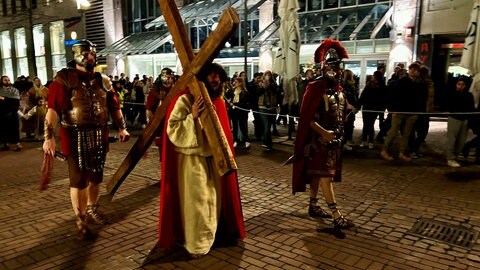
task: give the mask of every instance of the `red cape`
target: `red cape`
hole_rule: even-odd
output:
[[[295,141],[293,166],[292,175],[292,193],[301,192],[306,191],[306,184],[310,183],[310,178],[306,175],[306,171],[304,155],[304,148],[310,141],[310,136],[313,131],[310,127],[310,123],[318,109],[320,102],[324,102],[323,96],[327,89],[327,82],[322,79],[311,82],[307,86],[302,101],[296,136]]]
[[[189,93],[188,89],[182,91],[175,96],[170,103],[167,111],[162,139],[163,141],[161,171],[161,185],[160,198],[159,221],[159,237],[158,246],[164,248],[169,248],[176,242],[184,243],[184,233],[181,219],[177,177],[176,173],[177,165],[177,154],[174,150],[173,145],[166,134],[167,123],[176,102],[181,95]],[[236,171],[233,171],[222,177],[222,204],[221,215],[217,230],[217,234],[216,239],[244,239],[245,233],[237,175]],[[225,104],[222,98],[214,98],[212,102],[215,107],[215,109],[233,154],[233,140]]]

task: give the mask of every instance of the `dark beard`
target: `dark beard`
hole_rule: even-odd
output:
[[[94,63],[90,63],[90,62],[86,64],[85,69],[90,72],[94,71],[95,65]]]
[[[213,99],[220,95],[219,90],[220,89],[222,88],[219,87],[216,92],[211,86],[207,85],[206,84],[206,88],[208,92],[210,99]]]

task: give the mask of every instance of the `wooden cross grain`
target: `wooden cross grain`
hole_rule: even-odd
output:
[[[161,106],[157,110],[141,135],[134,144],[121,164],[106,186],[109,194],[113,195],[148,149],[157,134],[161,132],[161,124],[165,117],[168,104],[177,93],[188,87],[194,97],[201,95],[205,102],[205,110],[199,118],[206,134],[207,139],[210,144],[218,173],[222,176],[232,170],[237,169],[237,166],[214,108],[205,85],[197,80],[196,75],[206,65],[212,62],[225,43],[235,31],[240,22],[236,10],[230,7],[225,10],[218,22],[218,26],[207,38],[202,45],[198,54],[194,55],[193,49],[190,42],[185,28],[174,0],[158,0],[171,35],[181,63],[183,68],[183,74],[176,83],[174,87],[163,101]]]

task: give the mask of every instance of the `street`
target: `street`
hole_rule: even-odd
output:
[[[78,241],[68,191],[68,175],[66,163],[56,160],[52,181],[47,191],[39,191],[38,183],[43,155],[40,142],[26,142],[21,152],[0,152],[0,269],[446,269],[480,269],[480,241],[477,236],[480,229],[480,166],[474,165],[472,157],[460,161],[464,167],[457,169],[448,168],[442,155],[446,137],[446,122],[433,123],[421,152],[425,155],[408,163],[397,160],[388,162],[380,158],[380,144],[373,150],[355,148],[344,156],[343,182],[334,184],[339,207],[345,215],[354,221],[355,228],[333,233],[331,220],[312,220],[307,216],[308,192],[292,195],[290,184],[291,166],[281,166],[293,151],[292,142],[283,137],[276,137],[272,152],[264,152],[260,142],[254,141],[250,149],[236,149],[239,179],[247,237],[236,246],[213,248],[207,256],[193,261],[181,247],[167,251],[154,249],[157,239],[159,196],[159,172],[158,149],[152,146],[123,184],[110,202],[102,185],[100,204],[104,212],[111,216],[112,224],[94,228],[99,231],[96,241]],[[135,140],[135,136],[127,143],[111,143],[106,165],[104,182],[109,180]],[[355,130],[355,138],[360,134],[360,123]],[[284,125],[279,127],[280,134],[286,134]],[[326,209],[326,203],[322,200],[320,205]],[[442,228],[427,227],[433,224]]]

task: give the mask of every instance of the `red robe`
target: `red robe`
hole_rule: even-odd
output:
[[[323,97],[328,87],[327,80],[321,79],[312,82],[308,84],[304,95],[302,101],[298,126],[296,135],[294,153],[292,176],[292,193],[301,192],[306,191],[306,184],[309,184],[311,179],[306,172],[307,167],[304,156],[304,149],[307,144],[310,143],[313,131],[310,126],[310,122],[312,121],[320,103],[325,101]],[[337,167],[336,174],[333,181],[341,181],[341,161]],[[337,87],[340,89],[340,86],[330,86],[330,88]]]
[[[161,185],[160,198],[159,221],[159,237],[158,246],[164,248],[169,248],[176,242],[184,242],[184,238],[180,208],[178,185],[176,177],[177,161],[177,154],[174,150],[174,145],[170,142],[166,133],[167,124],[165,124],[162,137],[163,141],[161,171]],[[236,171],[233,171],[222,177],[222,206],[219,224],[218,223],[216,239],[229,240],[244,239],[245,233],[237,175]],[[216,98],[212,100],[215,109],[233,154],[233,140],[225,104],[222,98]],[[167,123],[176,102],[181,95],[189,93],[188,89],[180,92],[173,98],[169,105],[165,119],[165,123]]]

